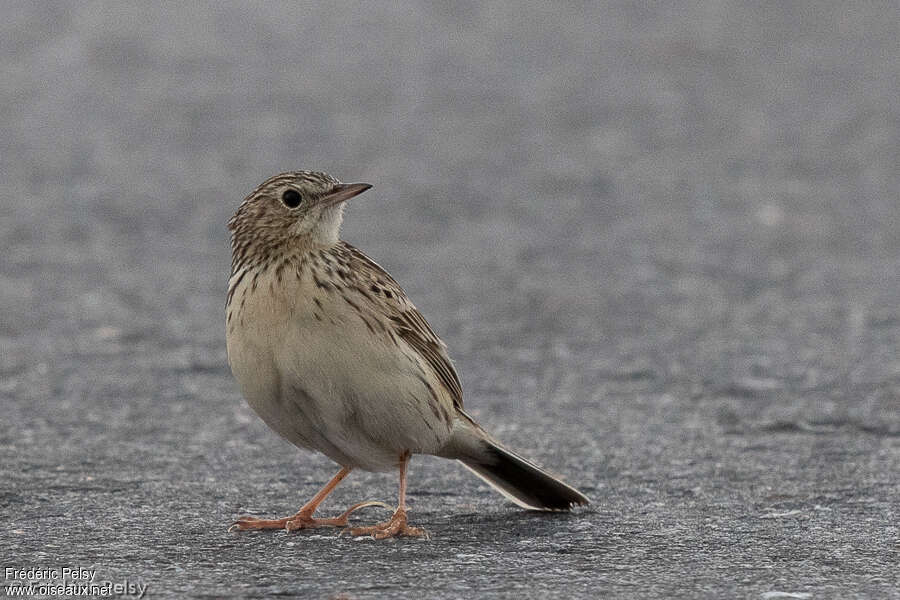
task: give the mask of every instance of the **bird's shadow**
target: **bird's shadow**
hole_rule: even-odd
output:
[[[569,511],[533,511],[493,505],[488,507],[470,507],[458,512],[410,510],[410,521],[412,525],[425,528],[429,539],[442,540],[449,539],[475,541],[486,538],[534,538],[558,535],[562,530],[570,531],[574,523],[580,523],[589,518],[597,511],[592,507],[579,507]],[[288,535],[315,536],[334,530],[337,537],[354,538],[346,535],[346,529],[319,528],[295,531]],[[376,509],[359,516],[353,525],[383,521],[390,512],[384,513]],[[261,530],[250,534],[283,534],[285,530]],[[239,532],[245,534],[252,532]]]
[[[471,511],[460,513],[422,514],[418,516],[418,524],[423,524],[436,536],[453,536],[463,532],[467,538],[480,537],[489,531],[492,537],[507,535],[511,537],[538,537],[546,535],[556,535],[563,526],[567,531],[574,522],[580,522],[596,511],[590,508],[580,508],[573,511],[532,511],[511,509],[486,512]]]

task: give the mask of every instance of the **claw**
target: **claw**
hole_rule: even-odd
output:
[[[379,506],[390,510],[393,508],[384,502],[371,500],[357,503],[350,507],[343,513],[337,518],[339,519],[341,518],[346,519],[351,514],[357,510],[367,507],[372,506]]]

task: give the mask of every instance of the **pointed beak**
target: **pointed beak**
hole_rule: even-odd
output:
[[[344,202],[364,192],[373,187],[371,184],[363,183],[353,183],[343,184],[344,183],[335,185],[332,191],[328,194],[321,198],[321,202],[328,206],[333,206]]]

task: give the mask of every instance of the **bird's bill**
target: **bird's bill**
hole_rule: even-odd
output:
[[[351,183],[345,184],[336,184],[330,193],[324,196],[321,201],[328,206],[336,205],[344,202],[364,192],[373,187],[371,184],[363,183]]]

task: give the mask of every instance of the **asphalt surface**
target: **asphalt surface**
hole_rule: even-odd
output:
[[[4,2],[0,8],[0,225],[0,563],[6,569],[96,568],[96,580],[148,585],[145,597],[478,598],[610,597],[900,598],[900,308],[900,103],[900,11],[886,4],[790,3],[765,7],[725,2],[655,6],[452,4],[41,4]],[[223,305],[230,258],[225,222],[247,192],[274,172],[311,167],[376,186],[349,208],[343,237],[371,254],[397,278],[451,348],[471,412],[503,441],[562,475],[593,499],[593,508],[567,515],[528,514],[511,506],[454,463],[420,456],[410,470],[411,517],[432,539],[377,542],[319,532],[228,534],[230,520],[245,513],[280,516],[291,513],[337,469],[323,457],[300,452],[270,432],[243,402],[226,364]],[[396,477],[354,472],[323,508],[329,513],[367,497],[394,502]],[[370,523],[386,514],[373,508],[355,520]],[[5,572],[4,587],[22,580]]]

